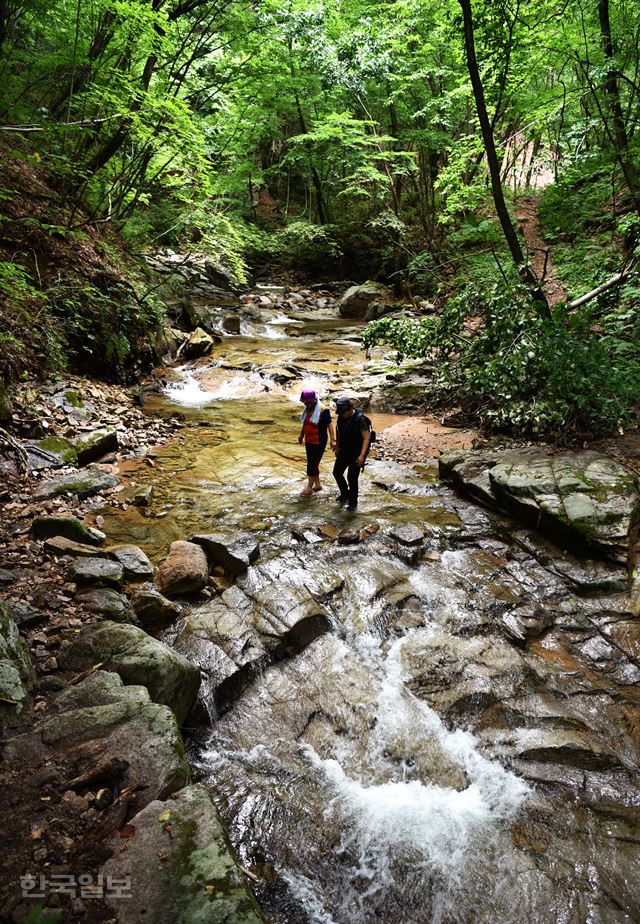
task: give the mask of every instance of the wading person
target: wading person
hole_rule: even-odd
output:
[[[360,411],[356,411],[348,398],[341,397],[336,400],[337,424],[337,436],[335,449],[336,459],[333,470],[333,475],[337,483],[340,493],[337,499],[340,504],[347,504],[347,509],[356,510],[358,502],[358,481],[360,472],[365,462],[370,439],[369,423]],[[346,470],[347,480],[343,477]]]
[[[305,406],[301,416],[302,427],[298,439],[301,445],[304,441],[306,450],[308,485],[300,492],[301,496],[310,496],[314,493],[322,490],[319,471],[319,465],[329,437],[331,448],[335,448],[335,433],[329,409],[323,409],[315,391],[311,390],[303,390],[300,400]]]

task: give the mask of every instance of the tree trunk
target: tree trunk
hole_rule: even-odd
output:
[[[609,0],[599,0],[598,6],[601,36],[607,67],[604,83],[605,90],[609,104],[613,126],[613,132],[607,125],[607,129],[615,148],[616,157],[625,176],[625,181],[633,199],[635,210],[640,213],[640,179],[637,171],[630,157],[627,132],[619,94],[609,12]]]
[[[490,120],[488,114],[475,51],[474,30],[470,0],[459,0],[463,12],[465,43],[468,70],[472,86],[486,154],[490,176],[492,192],[496,210],[506,241],[520,277],[531,290],[534,298],[540,305],[543,313],[549,315],[549,308],[547,300],[539,283],[525,259],[516,231],[510,218],[503,191],[500,176],[500,165],[498,159]]]

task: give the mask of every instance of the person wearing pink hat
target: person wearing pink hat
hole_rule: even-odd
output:
[[[322,490],[319,471],[319,465],[327,444],[329,437],[332,450],[335,446],[335,432],[329,409],[323,409],[315,391],[310,389],[306,389],[301,392],[300,400],[305,406],[300,418],[302,426],[298,439],[299,444],[305,443],[307,462],[307,470],[308,484],[300,493],[304,498]]]

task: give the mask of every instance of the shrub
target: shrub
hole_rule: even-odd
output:
[[[433,400],[453,399],[490,431],[506,431],[521,435],[568,437],[612,432],[628,419],[640,391],[640,354],[637,328],[624,321],[629,309],[621,308],[604,313],[596,302],[579,312],[570,312],[565,305],[555,308],[550,319],[539,315],[522,286],[495,285],[488,293],[470,289],[448,300],[440,317],[415,321],[407,319],[382,319],[368,325],[362,338],[367,349],[380,341],[394,346],[400,357],[427,358],[436,363]],[[475,334],[465,332],[465,319],[470,315],[479,315],[482,322]]]

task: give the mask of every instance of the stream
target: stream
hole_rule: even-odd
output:
[[[164,395],[149,399],[153,412],[182,415],[184,426],[173,441],[158,450],[154,467],[128,462],[123,472],[132,490],[154,485],[151,506],[101,511],[111,540],[139,544],[157,564],[173,541],[201,533],[243,534],[260,543],[260,558],[222,594],[185,605],[184,617],[162,637],[202,667],[201,724],[191,729],[190,759],[195,779],[208,786],[268,921],[278,924],[440,924],[446,922],[608,924],[640,920],[639,825],[640,664],[633,654],[639,631],[627,612],[625,593],[603,588],[580,594],[567,578],[568,558],[511,522],[476,507],[439,482],[435,464],[404,465],[373,459],[366,464],[357,514],[337,508],[329,454],[322,462],[324,491],[304,499],[304,448],[298,444],[301,387],[315,387],[325,399],[344,391],[371,393],[380,379],[380,360],[367,363],[359,347],[358,326],[321,311],[287,315],[275,310],[215,347],[213,353],[172,372]],[[411,523],[426,534],[423,544],[407,547],[390,532]],[[345,527],[360,530],[360,543],[346,546],[334,539]],[[403,418],[369,412],[378,432]]]

